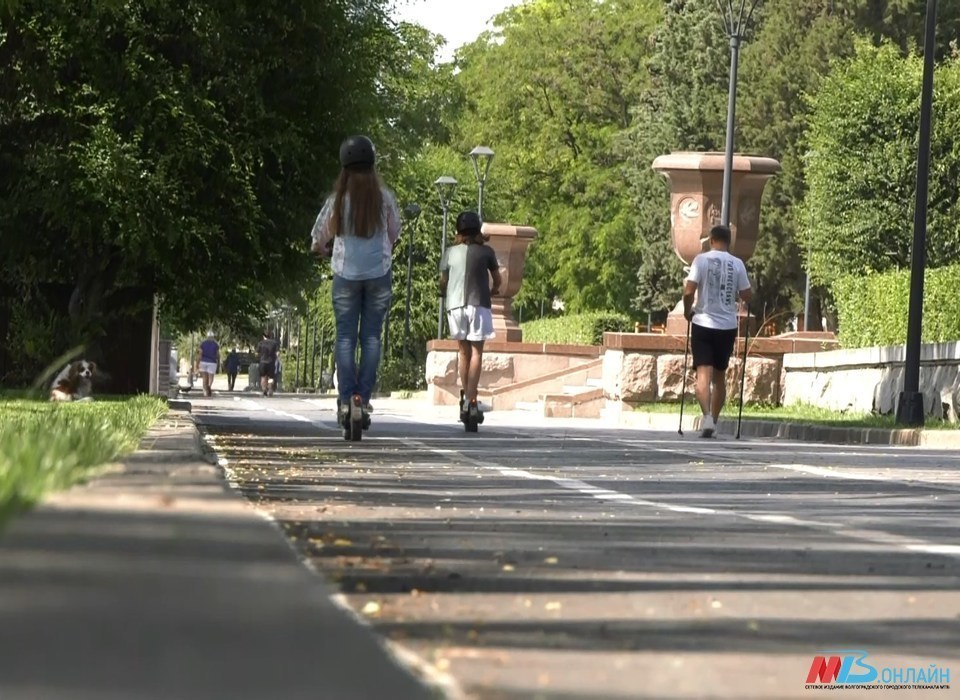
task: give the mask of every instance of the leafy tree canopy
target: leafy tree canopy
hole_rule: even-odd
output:
[[[648,0],[539,0],[514,7],[496,18],[497,32],[484,35],[458,53],[459,81],[467,100],[453,141],[464,153],[478,143],[491,144],[497,152],[495,186],[489,200],[514,221],[536,226],[541,233],[531,252],[519,301],[537,305],[546,296],[560,295],[570,308],[627,308],[634,287],[633,272],[638,256],[631,209],[622,172],[626,155],[618,138],[631,121],[631,110],[647,83],[648,38],[660,16],[659,2]]]
[[[917,139],[922,60],[916,55],[903,56],[891,43],[876,47],[861,41],[853,58],[837,65],[813,98],[808,137],[807,177],[809,189],[803,208],[803,229],[801,240],[814,279],[825,285],[841,276],[897,269],[909,265],[916,175]],[[955,261],[960,253],[960,206],[957,195],[957,183],[960,179],[960,159],[957,136],[960,131],[960,61],[954,58],[940,63],[935,80],[935,115],[929,188],[928,263],[933,268]]]
[[[400,77],[411,59],[410,42],[430,40],[406,28],[394,33],[384,0],[291,3],[267,0],[231,2],[189,0],[185,3],[23,0],[2,24],[0,102],[0,229],[8,248],[2,275],[23,289],[46,281],[75,284],[74,334],[90,334],[93,317],[118,287],[133,285],[161,295],[165,320],[189,329],[214,318],[241,323],[273,298],[294,298],[313,273],[305,236],[335,169],[340,138],[379,122],[401,94]],[[395,130],[416,129],[407,116],[398,115]]]

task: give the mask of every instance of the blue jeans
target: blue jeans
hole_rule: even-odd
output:
[[[337,331],[335,351],[340,402],[347,403],[352,395],[359,393],[365,404],[369,402],[376,380],[381,351],[381,336],[383,323],[391,301],[392,293],[392,277],[390,273],[378,278],[365,280],[350,280],[334,275],[332,289],[332,299]],[[356,353],[358,342],[360,346],[359,368],[356,361]]]

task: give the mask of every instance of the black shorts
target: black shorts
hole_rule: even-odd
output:
[[[260,377],[265,377],[271,379],[275,378],[276,362],[259,362]]]
[[[691,347],[694,367],[703,366],[711,366],[718,370],[727,370],[737,337],[737,328],[722,330],[704,327],[692,323],[691,332]]]

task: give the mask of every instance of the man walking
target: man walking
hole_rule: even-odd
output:
[[[714,226],[710,232],[710,251],[698,255],[694,260],[685,282],[683,297],[684,315],[691,324],[690,334],[693,363],[696,373],[696,395],[702,411],[701,437],[708,438],[714,435],[718,418],[726,399],[725,374],[736,342],[738,327],[738,298],[748,304],[752,298],[752,290],[743,262],[729,252],[732,231],[726,226]]]
[[[228,390],[233,392],[240,365],[240,360],[237,348],[233,348],[229,353],[224,363],[225,370],[228,378]]]
[[[263,396],[272,396],[274,391],[275,383],[275,375],[279,350],[279,344],[277,340],[273,339],[271,329],[266,329],[263,334],[263,338],[259,343],[257,347],[259,362],[260,379]]]

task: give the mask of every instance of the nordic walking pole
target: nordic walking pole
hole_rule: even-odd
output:
[[[745,375],[749,338],[750,308],[749,310],[749,303],[746,308],[746,321],[744,335],[744,348],[741,372],[740,393],[740,401],[736,439],[740,440],[742,419]]]
[[[687,365],[689,349],[689,344],[691,329],[691,322],[688,320],[685,344],[682,385],[680,413],[680,421],[678,429],[678,435],[683,436],[682,424],[685,399],[685,395],[687,375]]]

